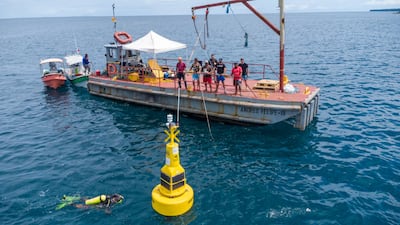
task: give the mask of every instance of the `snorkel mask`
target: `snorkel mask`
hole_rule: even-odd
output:
[[[116,204],[119,204],[123,202],[124,198],[122,195],[118,194],[114,194],[111,198]]]

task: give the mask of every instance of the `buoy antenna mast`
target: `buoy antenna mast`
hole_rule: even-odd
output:
[[[115,15],[115,3],[113,3],[112,6],[113,10],[113,14],[112,21],[114,24],[114,32],[116,32],[116,27],[117,21]]]

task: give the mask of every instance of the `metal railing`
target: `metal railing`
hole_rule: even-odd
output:
[[[246,63],[248,64],[251,77],[261,77],[261,79],[279,79],[279,74],[273,69],[271,65],[265,64]],[[167,68],[171,71],[174,71],[176,67],[177,60],[176,59],[166,58],[158,58],[159,65],[163,68]],[[228,75],[230,72],[230,70],[235,62],[225,61],[227,62],[223,61],[226,66]],[[188,70],[194,61],[190,61],[188,64],[186,61],[186,66]]]
[[[128,78],[133,73],[137,73],[137,80],[134,82],[150,82],[146,79],[151,79],[153,82],[161,84],[161,81],[155,77],[157,73],[159,78],[163,78],[162,74],[166,71],[170,72],[168,79],[174,79],[174,86],[177,86],[175,78],[175,71],[177,60],[170,58],[157,58],[157,62],[160,67],[160,71],[156,71],[145,64],[141,66],[132,66],[126,65],[122,66],[118,63],[111,63],[117,66],[115,73],[111,74],[107,74],[108,71],[105,71],[105,75],[111,78],[112,77],[118,76],[118,79],[127,80],[133,80]],[[249,67],[249,75],[251,78],[256,80],[261,79],[279,79],[279,73],[278,75],[271,65],[263,64],[247,63]],[[223,63],[225,64],[227,69],[227,75],[229,75],[232,67],[235,62],[228,61]],[[190,74],[189,70],[193,62],[194,61],[189,61],[191,62],[186,62],[187,74]]]

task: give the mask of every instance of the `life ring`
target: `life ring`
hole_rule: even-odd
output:
[[[107,72],[109,75],[113,75],[117,73],[117,68],[115,64],[111,63],[110,62],[107,66]]]
[[[122,44],[126,44],[132,42],[132,36],[126,32],[120,31],[121,32],[116,32],[114,33],[114,37],[117,41],[118,43]]]

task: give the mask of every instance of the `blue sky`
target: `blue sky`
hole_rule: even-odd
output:
[[[112,12],[111,4],[115,3],[117,16],[154,15],[182,15],[191,14],[190,7],[214,2],[218,2],[221,0],[112,0],[16,0],[0,0],[0,18],[40,17],[95,16],[110,16]],[[286,12],[325,12],[348,11],[366,11],[377,8],[400,8],[400,0],[285,0]],[[249,2],[261,12],[268,13],[278,12],[278,0],[257,0]],[[233,6],[234,13],[249,13],[249,11],[239,4]],[[224,13],[224,9],[220,8],[213,8],[212,13]]]

